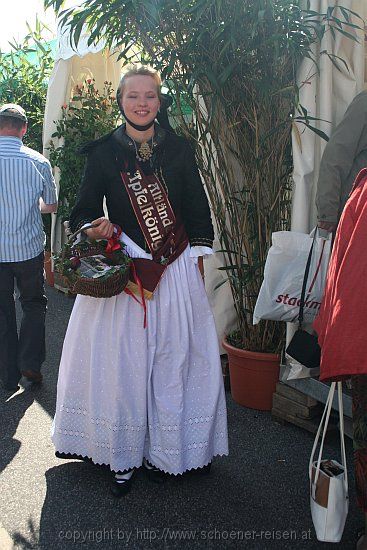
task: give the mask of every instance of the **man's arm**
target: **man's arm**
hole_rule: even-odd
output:
[[[46,204],[41,197],[39,200],[39,204],[40,210],[42,214],[55,213],[57,210],[58,203]]]
[[[365,139],[361,139],[366,132],[367,116],[367,92],[362,92],[352,101],[340,123],[332,134],[324,152],[321,162],[317,187],[316,202],[318,213],[319,226],[324,226],[324,229],[331,230],[327,228],[336,227],[341,204],[342,187],[347,180],[356,157],[358,156],[362,149],[366,147]]]
[[[56,186],[54,178],[52,172],[51,166],[48,160],[44,158],[44,162],[40,170],[43,177],[43,191],[41,196],[39,200],[39,207],[42,214],[53,213],[57,211],[58,200]]]

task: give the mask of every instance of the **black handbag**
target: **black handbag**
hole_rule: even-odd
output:
[[[286,350],[287,354],[301,364],[310,369],[319,367],[320,363],[321,351],[316,335],[311,334],[303,329],[303,322],[305,299],[307,282],[309,273],[312,255],[314,248],[317,231],[316,228],[306,266],[305,273],[303,281],[298,320],[298,328],[295,333]]]

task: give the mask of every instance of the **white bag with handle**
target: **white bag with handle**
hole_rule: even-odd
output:
[[[348,481],[344,435],[344,425],[342,391],[342,382],[332,382],[324,411],[314,443],[309,463],[310,497],[311,514],[318,541],[338,543],[341,539],[348,511],[349,500],[348,495]],[[322,459],[323,448],[335,391],[336,383],[338,387],[339,421],[341,446],[341,455],[342,465],[333,459],[329,460]],[[323,432],[320,448],[317,461],[313,461],[316,451],[322,428]]]
[[[269,250],[264,270],[264,278],[254,310],[253,323],[257,324],[261,318],[277,321],[296,322],[298,317],[302,285],[307,261],[313,241],[314,231],[310,235],[291,231],[283,231],[272,233],[272,245]],[[309,274],[307,282],[307,291],[305,299],[304,316],[304,323],[312,323],[318,314],[324,289],[330,253],[330,247],[331,241],[316,235],[311,255],[311,261]]]

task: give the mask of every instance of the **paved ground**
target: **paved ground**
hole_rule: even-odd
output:
[[[63,337],[73,301],[52,289],[48,289],[49,305],[47,334],[48,358],[44,367],[45,383],[40,389],[27,388],[11,397],[0,389],[0,550],[22,549],[63,550],[127,548],[131,549],[212,548],[241,548],[269,550],[335,548],[354,549],[355,534],[363,522],[355,506],[353,478],[351,482],[351,507],[342,543],[335,545],[319,543],[315,538],[309,511],[307,473],[308,461],[313,439],[309,433],[290,425],[282,426],[272,422],[269,413],[261,413],[238,406],[227,396],[229,417],[230,457],[215,460],[211,475],[207,477],[183,476],[170,479],[163,487],[152,484],[139,472],[132,493],[117,502],[108,492],[109,473],[78,461],[66,463],[55,458],[49,435],[54,408],[58,366]],[[326,452],[335,453],[339,442],[335,439],[326,447]],[[353,473],[351,444],[347,447],[351,477]]]

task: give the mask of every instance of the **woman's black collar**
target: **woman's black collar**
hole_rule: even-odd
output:
[[[121,147],[127,151],[135,154],[135,148],[134,141],[126,132],[126,124],[123,124],[113,132],[112,137]],[[155,124],[154,127],[155,132],[153,138],[153,153],[161,146],[164,141],[166,135],[166,131],[157,124]]]
[[[135,154],[135,148],[133,140],[126,133],[126,123],[111,132],[95,140],[85,143],[77,149],[77,153],[82,154],[87,154],[98,145],[109,140],[111,138],[121,146],[124,150]],[[155,131],[153,139],[153,153],[164,143],[167,131],[158,124],[156,122],[154,127]]]

